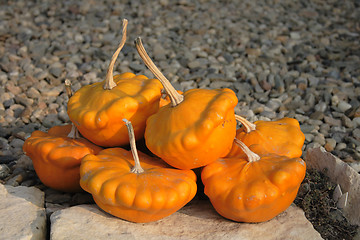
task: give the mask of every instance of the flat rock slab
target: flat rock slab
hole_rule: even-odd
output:
[[[35,239],[45,239],[46,233],[46,216],[44,206],[44,193],[40,190],[34,187],[23,187],[25,186],[14,187],[0,184],[0,239],[14,240],[22,239],[20,240]]]
[[[342,210],[344,215],[351,224],[355,224],[360,226],[360,175],[352,168],[349,165],[325,150],[322,146],[321,148],[308,149],[305,160],[307,164],[307,167],[316,169],[322,172],[329,177],[332,182],[339,184],[343,193],[348,192],[347,204]]]
[[[102,211],[95,205],[81,205],[58,211],[51,215],[51,240],[77,239],[78,240],[105,239],[109,240],[124,239],[171,240],[186,239],[222,239],[251,240],[255,239],[260,240],[264,239],[269,240],[281,239],[294,240],[313,240],[322,239],[320,235],[305,217],[303,211],[299,208],[292,205],[284,212],[270,221],[262,223],[254,224],[237,223],[223,218],[215,212],[211,205],[208,201],[194,201],[189,204],[174,214],[156,222],[148,223],[131,223],[112,216]]]

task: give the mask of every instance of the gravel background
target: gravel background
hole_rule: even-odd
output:
[[[84,85],[103,80],[111,57],[121,38],[122,18],[128,18],[128,42],[120,54],[115,67],[117,72],[129,71],[153,77],[137,55],[133,42],[137,36],[141,36],[146,49],[157,65],[179,91],[194,88],[231,88],[237,93],[239,100],[236,112],[252,121],[259,119],[274,119],[286,116],[298,119],[306,138],[304,150],[321,145],[360,172],[360,1],[310,0],[297,1],[289,0],[257,1],[248,0],[240,1],[190,0],[130,1],[32,1],[28,0],[0,1],[0,182],[11,185],[37,186],[46,192],[48,212],[63,206],[90,201],[87,195],[72,195],[58,193],[41,185],[32,167],[31,162],[22,152],[23,140],[33,131],[39,129],[45,130],[55,125],[63,124],[69,121],[66,111],[67,96],[63,85],[64,79],[71,79],[75,91]]]

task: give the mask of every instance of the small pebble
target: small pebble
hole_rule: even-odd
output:
[[[5,164],[0,164],[0,179],[3,179],[9,176],[11,172],[10,168]]]
[[[331,138],[327,138],[324,147],[328,152],[330,152],[334,150],[336,146],[336,142],[335,140]]]

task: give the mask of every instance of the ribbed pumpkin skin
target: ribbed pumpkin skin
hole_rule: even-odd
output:
[[[145,133],[145,138],[146,144],[149,150],[172,166],[181,169],[192,169],[204,166],[216,160],[217,158],[226,156],[232,147],[232,143],[236,133],[236,122],[234,112],[234,108],[237,103],[237,98],[234,92],[229,89],[220,89],[216,90],[202,89],[192,89],[187,91],[183,94],[184,99],[181,103],[174,107],[170,104],[164,106],[156,113],[148,118]]]
[[[77,192],[82,191],[79,183],[80,177],[79,169],[82,157],[88,154],[96,154],[103,148],[97,146],[83,138],[74,139],[67,137],[71,129],[71,125],[67,125],[65,126],[56,126],[51,128],[47,133],[40,131],[34,131],[29,138],[26,139],[23,146],[23,150],[32,160],[34,168],[39,178],[44,185],[60,191],[69,192]]]
[[[134,128],[136,140],[143,138],[147,118],[158,110],[161,95],[162,85],[157,79],[149,79],[143,75],[136,75],[132,73],[124,73],[114,76],[114,80],[117,85],[110,90],[103,90],[103,82],[95,83],[81,88],[71,97],[68,103],[68,114],[70,119],[76,126],[82,135],[92,142],[100,146],[106,147],[110,147],[127,145],[129,141],[127,133],[127,129],[122,119],[126,119],[131,120]]]
[[[109,213],[120,218],[133,222],[149,222],[158,220],[170,215],[178,210],[185,205],[195,196],[197,189],[195,172],[188,170],[181,170],[172,168],[160,159],[150,157],[140,152],[138,152],[142,168],[144,169],[144,173],[132,173],[130,172],[134,164],[132,153],[121,148],[110,148],[100,152],[98,155],[89,155],[83,158],[80,170],[81,178],[80,183],[83,189],[92,194],[96,203],[100,208]]]
[[[236,138],[243,142],[245,144],[250,147],[256,147],[256,152],[263,151],[261,152],[274,153],[279,155],[286,156],[292,158],[301,157],[302,153],[302,147],[305,141],[305,137],[300,128],[299,122],[295,119],[291,118],[285,118],[275,121],[257,121],[253,123],[256,125],[256,130],[246,133],[244,126],[237,130],[236,134]],[[231,157],[235,156],[239,154],[243,154],[243,150],[234,144],[230,152],[227,157]]]
[[[300,185],[305,176],[306,168],[305,162],[299,158],[289,158],[272,154],[261,155],[261,160],[254,162],[248,162],[244,157],[236,156],[238,157],[220,159],[204,167],[201,177],[204,184],[204,192],[210,199],[213,206],[219,214],[226,218],[240,222],[263,222],[273,218],[288,208],[294,200],[297,194]]]

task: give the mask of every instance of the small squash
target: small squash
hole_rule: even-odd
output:
[[[191,89],[180,95],[154,64],[147,54],[141,42],[141,38],[136,38],[136,47],[140,56],[148,67],[161,82],[170,98],[171,103],[160,108],[159,111],[148,118],[145,133],[145,138],[146,144],[149,150],[172,166],[181,169],[192,169],[204,166],[229,153],[236,131],[236,122],[234,112],[234,108],[238,101],[234,92],[229,89]]]
[[[129,141],[126,127],[122,119],[126,118],[131,120],[133,124],[136,138],[139,139],[143,137],[147,118],[158,110],[162,87],[161,83],[155,79],[149,79],[143,75],[138,75],[128,72],[113,76],[113,70],[116,59],[126,41],[126,32],[127,20],[123,21],[123,38],[112,58],[108,69],[105,81],[101,83],[95,83],[81,88],[71,97],[68,103],[68,114],[70,119],[76,126],[82,135],[95,144],[105,147],[109,147],[127,145]]]
[[[134,222],[149,222],[158,220],[167,216],[177,211],[187,203],[195,196],[197,189],[196,180],[196,176],[192,170],[180,170],[172,168],[160,159],[150,157],[136,150],[135,140],[131,124],[127,121],[127,125],[129,129],[131,152],[121,148],[111,148],[101,151],[97,156],[93,155],[88,155],[83,158],[80,170],[81,178],[80,183],[83,189],[92,194],[97,205],[106,212],[123,219]]]
[[[29,138],[26,139],[23,146],[23,150],[32,160],[34,168],[39,178],[44,185],[60,191],[69,192],[77,192],[82,191],[79,183],[80,177],[79,169],[82,157],[88,154],[97,154],[102,148],[97,146],[85,139],[81,137],[75,126],[73,125],[56,126],[49,129],[48,133],[40,131],[34,131]],[[65,80],[65,86],[69,99],[72,95],[71,84],[70,80]]]
[[[235,138],[236,143],[241,147],[244,154],[229,158],[220,159],[204,167],[201,176],[204,186],[204,192],[209,198],[213,206],[219,214],[226,218],[240,222],[261,222],[269,220],[288,208],[296,197],[300,185],[305,176],[306,168],[305,162],[299,158],[290,158],[273,154],[257,154],[253,152],[244,144]]]
[[[305,137],[300,128],[299,122],[295,119],[291,118],[283,118],[276,121],[257,121],[252,123],[240,116],[236,115],[236,120],[242,123],[242,127],[237,130],[236,134],[236,138],[243,142],[245,145],[250,146],[258,152],[263,150],[265,152],[286,156],[292,158],[302,156],[302,147],[304,143]],[[238,154],[243,154],[243,150],[234,143],[232,148],[227,157],[235,156]]]
[[[35,171],[43,184],[49,187],[60,191],[69,192],[77,192],[82,191],[79,183],[80,177],[79,169],[82,157],[88,154],[97,154],[102,148],[97,146],[83,138],[79,137],[76,137],[76,128],[72,125],[51,127],[48,132],[34,131],[29,138],[26,139],[23,146],[23,150],[32,160]]]

